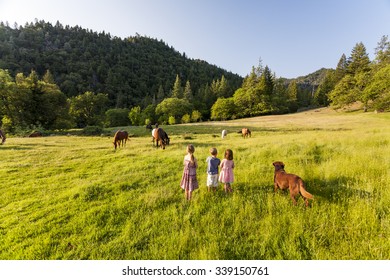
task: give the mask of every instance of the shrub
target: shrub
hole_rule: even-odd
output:
[[[95,126],[89,126],[85,127],[82,131],[82,134],[87,135],[93,135],[91,136],[101,135],[103,133],[103,129],[101,127]]]

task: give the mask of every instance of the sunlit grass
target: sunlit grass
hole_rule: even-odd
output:
[[[8,138],[6,145],[0,146],[1,160],[0,177],[2,181],[0,188],[0,259],[387,259],[390,254],[389,234],[390,230],[390,137],[389,114],[337,113],[326,111],[313,111],[292,115],[263,117],[225,122],[170,126],[164,127],[171,137],[171,144],[165,151],[152,146],[150,133],[143,128],[127,128],[134,136],[125,148],[115,151],[110,137],[53,136],[42,138]],[[225,195],[221,186],[215,194],[206,192],[206,159],[210,147],[216,147],[221,158],[226,147],[233,150],[236,167],[233,195]],[[307,190],[315,196],[312,207],[305,209],[302,199],[298,199],[298,206],[294,207],[287,193],[273,194],[273,165],[275,159],[285,162],[287,171],[301,176],[307,184]],[[195,191],[191,202],[187,203],[179,186],[185,149],[188,143],[194,143],[199,164],[198,173],[200,189]],[[244,139],[236,131],[245,126],[252,128],[252,138]],[[221,140],[220,130],[227,127],[229,135]]]

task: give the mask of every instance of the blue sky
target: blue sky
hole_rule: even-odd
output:
[[[375,48],[383,35],[390,35],[390,0],[330,0],[326,1],[306,0],[237,0],[126,0],[95,1],[69,0],[65,1],[47,0],[0,0],[0,21],[8,21],[11,27],[16,21],[20,26],[38,19],[54,23],[58,20],[64,25],[77,25],[99,32],[104,31],[112,35],[124,38],[138,34],[162,40],[190,58],[201,59],[230,71],[244,76],[250,73],[252,66],[257,66],[260,57],[264,66],[268,65],[277,77],[293,78],[311,73],[323,67],[335,68],[343,52],[348,57],[356,43],[362,42],[366,47],[371,59],[375,56]]]

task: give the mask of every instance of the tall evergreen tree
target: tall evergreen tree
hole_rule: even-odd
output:
[[[342,55],[337,65],[335,72],[335,77],[336,81],[339,81],[346,75],[348,67],[348,62],[345,54],[342,54]]]
[[[376,59],[375,57],[375,62],[380,65],[390,64],[390,43],[388,40],[388,36],[383,36],[378,44],[377,48],[375,49]]]
[[[349,74],[353,75],[358,73],[361,72],[368,72],[370,69],[370,60],[365,48],[364,44],[361,42],[356,44],[352,51],[351,56],[349,59],[348,64],[347,70]]]
[[[193,96],[191,88],[190,82],[187,80],[185,88],[183,94],[183,98],[187,99],[191,104],[193,100]]]
[[[336,71],[338,70],[329,69],[326,73],[324,80],[321,83],[316,90],[314,96],[314,103],[315,105],[324,106],[328,106],[329,104],[329,100],[328,95],[334,88],[336,84]]]
[[[158,103],[160,103],[165,97],[164,89],[162,85],[160,85],[158,89],[156,101]]]
[[[179,98],[179,99],[183,97],[183,93],[181,85],[181,80],[178,74],[177,73],[176,77],[172,90],[171,97],[174,98]]]
[[[296,112],[298,108],[298,88],[297,84],[295,80],[293,80],[288,86],[287,90],[288,102],[288,107],[290,112]]]

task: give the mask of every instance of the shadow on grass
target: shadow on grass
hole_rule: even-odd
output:
[[[370,199],[374,196],[371,192],[363,190],[355,189],[347,185],[354,182],[354,178],[344,177],[338,177],[325,181],[320,179],[316,179],[305,182],[306,186],[306,190],[314,196],[314,200],[318,199],[327,201],[331,203],[341,203],[346,202],[351,199]],[[274,185],[272,184],[260,186],[248,185],[244,183],[238,183],[233,185],[233,189],[242,195],[247,197],[251,197],[255,196],[259,194],[274,194]],[[289,199],[289,190],[278,190],[277,194],[285,196]]]
[[[307,182],[307,186],[309,186],[305,189],[315,196],[320,197],[332,203],[339,203],[348,200],[352,198],[364,199],[368,199],[372,198],[372,193],[364,190],[355,189],[350,187],[348,187],[348,183],[351,183],[355,180],[352,178],[341,176],[343,177],[339,177],[326,180],[315,179]]]
[[[30,150],[37,146],[35,145],[24,144],[22,145],[17,145],[19,146],[13,145],[9,146],[3,145],[0,146],[0,150]]]

